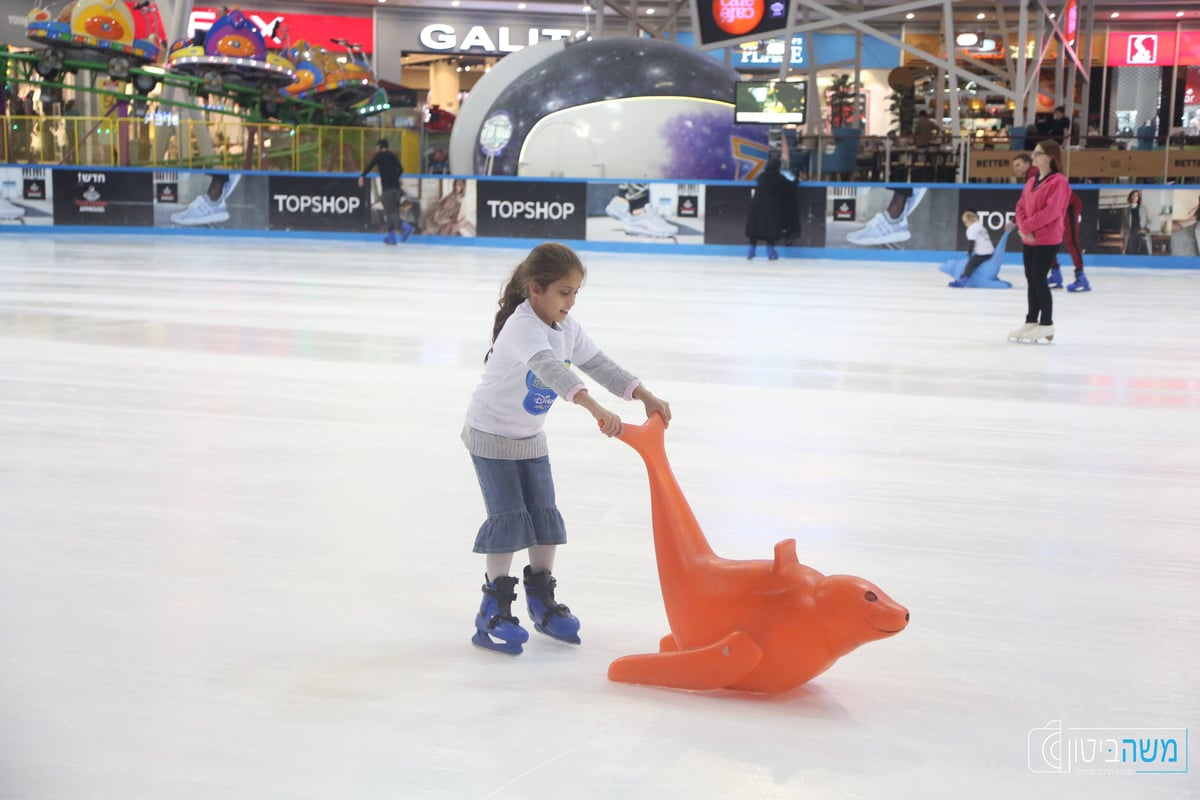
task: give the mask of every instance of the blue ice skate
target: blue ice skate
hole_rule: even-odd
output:
[[[519,619],[511,614],[511,604],[516,598],[515,588],[518,578],[503,575],[492,582],[485,583],[482,588],[484,595],[476,620],[476,632],[472,638],[472,643],[480,647],[512,655],[517,655],[523,652],[522,644],[528,640],[528,633],[519,623]]]
[[[1085,292],[1091,290],[1090,284],[1085,274],[1081,271],[1076,274],[1075,281],[1070,284],[1066,287],[1069,292]]]
[[[524,583],[528,608],[536,630],[551,637],[570,644],[581,644],[578,634],[580,627],[580,620],[570,613],[570,609],[566,606],[556,602],[554,595],[556,581],[548,571],[533,573],[530,567],[526,566],[524,570]]]
[[[1052,289],[1058,288],[1059,289],[1063,288],[1063,284],[1061,272],[1058,266],[1055,266],[1051,271],[1048,280],[1048,286]]]
[[[383,243],[387,245],[397,245],[397,238],[394,231],[388,231],[383,240]]]
[[[408,240],[415,230],[415,226],[411,222],[404,221],[402,224],[402,233],[400,239],[401,242],[407,242]]]

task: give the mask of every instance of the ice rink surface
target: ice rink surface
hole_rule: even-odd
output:
[[[458,431],[483,361],[500,284],[525,251],[284,239],[5,235],[0,270],[0,797],[4,800],[143,800],[441,798],[1155,799],[1200,797],[1196,746],[1183,731],[1200,723],[1200,271],[1090,269],[1091,294],[1054,293],[1058,340],[1051,346],[1010,345],[1004,335],[1024,320],[1025,284],[1017,266],[1003,269],[1014,290],[950,290],[936,265],[585,252],[590,278],[573,311],[603,349],[673,404],[667,447],[676,474],[716,552],[730,558],[769,558],[776,541],[795,536],[801,563],[872,579],[913,614],[907,631],[854,651],[809,684],[785,695],[695,694],[609,683],[606,666],[618,656],[654,650],[667,627],[655,569],[645,468],[630,447],[599,435],[585,410],[559,401],[546,424],[570,544],[558,555],[559,597],[584,621],[578,649],[535,635],[516,659],[470,647],[484,564],[470,549],[484,506]],[[1138,773],[1094,749],[1109,737],[1179,736],[1178,774]],[[641,406],[600,394],[628,420],[641,421]]]

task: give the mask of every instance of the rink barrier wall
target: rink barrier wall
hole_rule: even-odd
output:
[[[381,237],[382,207],[377,178],[359,188],[356,174],[160,170],[129,168],[93,169],[51,166],[0,166],[0,232],[147,234],[329,238],[370,242]],[[541,241],[560,240],[593,251],[745,256],[744,223],[754,184],[734,181],[633,183],[597,180],[415,175],[402,178],[405,199],[400,216],[416,228],[411,244],[526,248]],[[962,212],[975,209],[995,243],[1014,214],[1021,187],[997,185],[802,183],[797,188],[799,234],[781,253],[789,258],[941,263],[966,249]],[[1200,202],[1196,188],[1131,184],[1074,185],[1084,205],[1080,233],[1086,265],[1144,268],[1200,269],[1200,247],[1195,220],[1181,217]],[[886,208],[905,201],[908,209],[902,234],[886,245],[855,244],[848,238]],[[1147,255],[1124,255],[1129,238],[1123,231],[1127,194],[1140,190],[1152,230],[1134,241]],[[645,221],[629,214],[627,196],[649,208],[660,235],[648,234]],[[1004,263],[1021,263],[1020,242],[1010,242]],[[216,201],[197,200],[206,193]],[[203,215],[192,206],[207,206]]]

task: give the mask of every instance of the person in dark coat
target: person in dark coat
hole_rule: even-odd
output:
[[[768,159],[763,171],[759,176],[752,197],[747,216],[745,232],[749,242],[747,259],[753,259],[756,254],[757,242],[764,241],[770,261],[779,258],[774,244],[781,239],[791,240],[797,232],[798,206],[795,182],[785,177],[781,172],[781,162],[778,156],[772,155]]]

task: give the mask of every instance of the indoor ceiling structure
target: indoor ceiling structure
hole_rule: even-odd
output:
[[[587,3],[580,0],[437,0],[382,0],[291,0],[301,5],[358,5],[435,10],[439,9],[504,14],[522,13],[584,15]],[[1095,21],[1126,25],[1190,23],[1200,25],[1200,4],[1192,0],[1095,0]],[[669,18],[677,12],[682,28],[690,25],[690,3],[671,0],[607,0],[608,16],[623,16],[628,13],[643,17]],[[1018,13],[1022,0],[954,0],[953,11],[955,25],[964,25],[996,18],[998,8],[1013,18]],[[941,26],[942,14],[938,8],[913,11],[911,20],[904,11],[878,21],[900,25],[905,23],[928,27]],[[828,6],[846,14],[883,9],[903,5],[891,0],[862,0],[862,2],[829,2]],[[1050,3],[1051,8],[1062,3]]]

